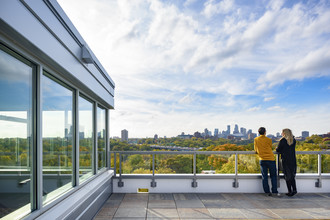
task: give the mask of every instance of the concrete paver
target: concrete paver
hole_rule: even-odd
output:
[[[298,194],[292,198],[285,195],[271,197],[264,194],[252,193],[203,193],[199,194],[195,193],[161,193],[157,194],[139,193],[131,194],[112,194],[94,218],[94,220],[117,219],[137,220],[142,219],[154,220],[161,219],[223,219],[330,219],[330,194],[308,193]]]

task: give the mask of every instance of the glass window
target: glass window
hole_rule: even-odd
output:
[[[80,181],[83,181],[93,174],[93,169],[92,165],[93,159],[93,103],[80,96],[78,101],[79,105],[79,171]]]
[[[72,145],[73,141],[73,119],[72,115],[73,105],[73,91],[69,89],[61,83],[46,74],[42,78],[42,129],[43,151],[43,202],[45,203],[60,195],[72,187],[73,173],[72,159],[73,153]]]
[[[105,109],[98,107],[97,110],[97,137],[98,155],[98,168],[99,170],[105,168],[106,166],[106,135],[105,130],[106,120],[105,113]]]
[[[0,218],[24,206],[30,212],[31,177],[32,173],[31,166],[32,157],[31,153],[32,141],[32,88],[33,66],[27,61],[21,58],[0,44],[0,134]]]

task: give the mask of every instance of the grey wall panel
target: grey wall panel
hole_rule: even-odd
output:
[[[60,7],[56,1],[44,1],[49,5],[41,4],[37,1],[33,0],[26,0],[25,1],[31,9],[38,14],[38,15],[43,21],[63,42],[74,54],[76,57],[80,58],[81,52],[81,46],[86,44],[86,43],[76,29],[64,12]],[[114,85],[114,83],[108,74],[102,75],[99,70],[94,67],[94,65],[88,65],[88,69],[99,79],[104,86],[107,86],[108,83],[107,80]],[[102,72],[106,73],[106,72],[100,63],[91,50],[89,52],[91,53],[95,61],[97,66],[99,66]],[[51,14],[50,10],[53,10],[54,16],[48,16]]]

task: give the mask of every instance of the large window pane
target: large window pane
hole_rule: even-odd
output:
[[[79,97],[79,168],[80,180],[83,181],[87,178],[92,175],[93,147],[93,104],[82,97]]]
[[[106,168],[106,142],[105,127],[106,123],[105,114],[105,109],[98,107],[97,110],[97,137],[98,153],[98,168],[99,170],[104,168],[105,166]]]
[[[73,153],[72,148],[73,139],[72,118],[72,103],[73,91],[65,87],[61,84],[44,75],[42,81],[42,120],[43,152],[43,195],[44,193],[43,201],[47,202],[71,188],[72,186],[73,173],[72,169],[72,157]]]
[[[14,57],[5,52],[6,49],[0,44],[0,135],[0,218],[12,212],[21,207],[26,206],[30,211],[30,188],[32,171],[31,170],[31,154],[32,138],[31,140],[32,124],[32,80],[33,68],[28,62]]]

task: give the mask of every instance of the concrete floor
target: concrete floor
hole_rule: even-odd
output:
[[[264,194],[257,194],[253,193],[249,194],[217,193],[207,194],[181,193],[157,194],[139,193],[137,194],[112,194],[108,200],[99,211],[93,220],[126,219],[184,219],[330,219],[330,193],[320,194],[314,193],[302,194],[298,194],[293,197],[289,197],[283,194],[279,197],[275,196],[270,197]]]

